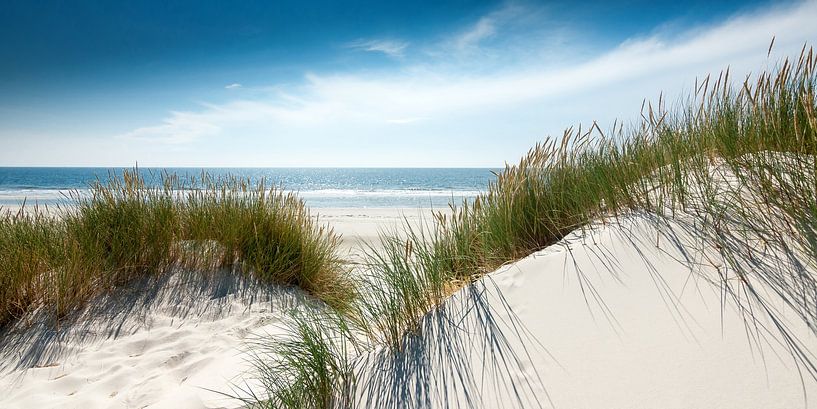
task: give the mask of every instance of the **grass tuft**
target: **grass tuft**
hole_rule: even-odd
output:
[[[256,365],[259,378],[268,394],[264,397],[254,396],[250,399],[243,399],[251,407],[266,408],[318,409],[350,407],[354,377],[352,359],[357,345],[347,321],[342,315],[332,312],[313,310],[294,312],[290,315],[289,332],[283,337],[276,338],[274,343],[267,340],[258,343]]]
[[[313,219],[302,201],[291,193],[233,177],[214,179],[205,174],[200,180],[181,181],[176,175],[163,174],[158,176],[159,184],[151,184],[135,169],[92,184],[89,196],[72,194],[73,200],[53,215],[43,211],[6,213],[0,220],[0,324],[12,322],[34,308],[49,308],[58,319],[81,307],[91,299],[137,278],[158,276],[173,268],[192,268],[203,272],[224,268],[252,275],[266,282],[297,286],[339,310],[347,309],[356,292],[336,253],[340,239],[332,230]]]

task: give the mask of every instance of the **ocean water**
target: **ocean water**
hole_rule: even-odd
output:
[[[470,199],[486,189],[489,181],[494,179],[493,169],[483,168],[212,168],[205,169],[177,168],[157,169],[152,167],[138,170],[150,184],[158,184],[161,179],[159,175],[164,171],[177,174],[182,178],[199,177],[204,171],[213,176],[234,175],[255,180],[264,179],[270,185],[282,186],[286,190],[294,191],[305,200],[308,206],[318,208],[331,208],[430,207],[443,208],[452,200],[456,203]],[[121,176],[123,168],[26,168],[0,167],[0,207],[19,206],[24,201],[28,204],[51,205],[70,202],[67,196],[70,192],[87,192],[89,185],[95,181]]]

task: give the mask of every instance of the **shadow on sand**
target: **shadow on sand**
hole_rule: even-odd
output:
[[[358,407],[399,408],[455,407],[516,407],[537,408],[549,403],[537,368],[530,366],[531,354],[546,353],[544,349],[528,331],[510,308],[499,289],[489,276],[461,290],[438,308],[424,317],[419,330],[404,337],[399,350],[380,348],[362,356],[355,362],[359,376],[356,393]],[[490,388],[495,399],[489,400],[480,392]]]
[[[239,308],[247,310],[254,304],[262,304],[273,310],[277,309],[286,310],[302,303],[306,295],[297,289],[262,283],[240,273],[227,270],[208,272],[188,270],[179,268],[162,275],[135,279],[105,295],[92,300],[87,307],[57,321],[51,312],[45,310],[37,311],[12,326],[3,329],[0,335],[0,373],[14,370],[56,365],[80,351],[81,347],[97,341],[129,335],[141,329],[150,327],[152,318],[157,312],[180,322],[190,317],[215,320],[223,317]]]
[[[592,271],[584,271],[574,257],[570,248],[591,241],[602,230],[615,236],[612,242],[635,249],[640,265],[647,272],[679,329],[692,336],[696,317],[685,308],[681,299],[684,291],[720,291],[722,315],[729,304],[736,306],[745,326],[747,341],[762,359],[764,352],[788,351],[800,377],[817,378],[813,340],[799,338],[790,326],[793,310],[814,334],[817,320],[817,275],[807,262],[809,256],[785,237],[785,230],[769,229],[768,221],[746,214],[724,216],[715,229],[705,216],[698,216],[689,208],[690,213],[667,218],[648,212],[633,212],[618,219],[595,223],[571,234],[556,245],[568,251],[566,262],[572,263],[585,303],[593,317],[600,315],[617,331],[624,331],[617,322],[615,310],[605,303],[603,294],[594,286],[592,276],[607,276],[625,284],[623,267],[615,248],[599,245],[584,246],[593,260]],[[420,330],[405,336],[399,349],[378,348],[356,359],[356,407],[401,408],[480,408],[532,408],[553,406],[539,371],[532,362],[558,362],[525,326],[504,297],[501,289],[489,275],[464,288],[424,318]],[[671,258],[690,272],[679,294],[664,278],[656,254]],[[541,271],[540,274],[565,274],[561,271]]]

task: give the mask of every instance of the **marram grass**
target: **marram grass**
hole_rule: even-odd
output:
[[[8,323],[37,308],[47,308],[58,318],[79,308],[93,297],[101,295],[136,278],[161,275],[172,268],[190,268],[204,271],[225,268],[252,275],[266,282],[297,286],[339,310],[345,309],[356,293],[336,253],[340,238],[328,227],[317,223],[299,198],[282,190],[232,177],[215,179],[203,174],[201,180],[182,182],[176,176],[164,174],[158,187],[148,185],[138,171],[128,171],[92,185],[90,196],[74,195],[73,202],[53,213],[41,211],[5,213],[0,220],[0,323]]]
[[[359,345],[346,317],[333,311],[323,311],[309,307],[303,311],[293,311],[289,317],[289,333],[273,340],[261,339],[254,343],[256,355],[256,376],[264,387],[266,393],[259,394],[249,389],[242,391],[251,398],[240,398],[251,408],[280,409],[343,408],[352,406],[355,382],[353,358],[359,353]]]
[[[812,354],[787,329],[758,286],[766,286],[798,312],[803,320],[817,332],[817,282],[812,273],[817,267],[817,103],[815,91],[817,61],[811,48],[804,48],[796,62],[786,60],[773,69],[736,83],[727,72],[696,83],[691,98],[669,110],[663,100],[642,106],[642,120],[627,127],[616,123],[606,132],[594,123],[588,130],[569,128],[561,139],[551,139],[532,148],[516,165],[508,165],[473,203],[452,204],[452,214],[438,214],[436,226],[417,229],[408,225],[402,234],[383,234],[380,245],[368,248],[368,272],[360,279],[359,292],[350,311],[352,325],[375,345],[382,345],[400,354],[404,336],[420,330],[420,321],[452,292],[501,266],[558,242],[569,233],[600,219],[611,223],[630,213],[646,214],[663,226],[668,221],[686,224],[725,260],[719,284],[747,315],[747,330],[751,330],[755,317],[763,315],[771,319],[787,347],[811,376],[817,376]],[[331,348],[309,348],[319,355],[286,355],[297,361],[266,374],[270,378],[293,376],[287,367],[299,368],[315,362],[337,362],[322,355]],[[328,408],[327,402],[349,401],[337,396],[309,404],[305,407]],[[309,385],[300,384],[299,395],[323,394],[329,389],[311,390]],[[356,379],[344,373],[343,379]]]
[[[760,196],[760,206],[769,206],[772,212],[797,214],[812,207],[814,167],[804,166],[817,152],[817,116],[815,112],[815,59],[810,49],[805,51],[794,66],[787,60],[774,72],[762,72],[752,83],[749,79],[737,86],[728,80],[728,71],[715,80],[705,79],[685,106],[673,111],[667,110],[661,100],[654,111],[651,105],[644,108],[644,121],[629,129],[618,126],[605,133],[595,124],[587,131],[568,129],[560,140],[551,140],[536,146],[516,165],[507,167],[474,203],[457,208],[453,217],[441,219],[441,228],[449,232],[437,244],[445,248],[466,272],[488,271],[505,262],[517,259],[554,243],[569,233],[595,220],[634,210],[648,211],[668,217],[692,203],[705,206],[713,203],[700,202],[699,189],[716,183],[710,173],[710,166],[720,161]],[[792,166],[791,159],[767,153],[792,154],[799,165]],[[787,192],[788,202],[781,201],[781,192]]]
[[[62,279],[58,271],[58,266],[64,263],[65,252],[61,244],[65,242],[65,225],[43,215],[38,208],[33,214],[5,214],[0,217],[0,277],[0,323],[22,316],[33,308],[53,300],[58,300],[60,290],[54,287],[53,283]]]

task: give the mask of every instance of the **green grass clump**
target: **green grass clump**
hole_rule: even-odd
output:
[[[316,295],[334,307],[343,310],[354,295],[354,290],[341,262],[336,253],[339,239],[330,228],[314,221],[300,199],[293,194],[265,187],[263,181],[254,186],[243,180],[232,178],[213,180],[205,176],[202,189],[197,189],[187,194],[180,207],[182,230],[185,239],[200,243],[215,241],[223,247],[217,264],[237,266],[246,271],[251,271],[262,280],[298,286],[308,292]]]
[[[68,212],[64,217],[70,245],[76,246],[76,264],[71,267],[84,269],[88,273],[102,280],[100,284],[104,286],[115,285],[128,279],[146,274],[157,274],[163,272],[176,261],[172,245],[179,239],[180,212],[169,187],[159,189],[147,187],[143,179],[135,172],[125,172],[122,179],[112,178],[105,184],[98,182],[91,188],[92,196],[86,199],[78,199],[76,208]]]
[[[448,271],[449,267],[446,259],[436,254],[433,245],[435,232],[424,225],[412,226],[407,221],[404,225],[403,238],[398,238],[396,234],[381,234],[378,246],[371,246],[367,249],[360,287],[363,293],[357,298],[353,315],[358,328],[377,344],[384,344],[399,349],[404,336],[409,333],[417,331],[419,322],[431,309],[451,294],[452,285]]]
[[[333,312],[303,311],[293,313],[289,324],[290,332],[284,337],[276,338],[274,343],[267,340],[258,343],[256,364],[259,378],[268,393],[266,396],[255,396],[251,399],[244,399],[250,407],[261,408],[318,409],[351,407],[352,390],[354,383],[354,374],[352,360],[357,345],[347,321],[343,316]]]
[[[90,196],[73,195],[73,200],[53,215],[38,211],[4,215],[0,222],[0,323],[10,322],[34,308],[46,307],[59,318],[82,306],[91,299],[135,279],[157,277],[173,268],[188,268],[203,271],[224,268],[251,275],[265,282],[297,286],[339,310],[346,308],[356,293],[336,254],[339,238],[332,230],[311,217],[303,202],[294,195],[257,183],[231,177],[215,180],[204,174],[201,180],[182,181],[174,175],[161,175],[160,185],[151,186],[136,169],[91,185]]]
[[[6,212],[0,216],[0,280],[0,325],[10,322],[44,303],[60,302],[50,282],[58,278],[55,272],[63,255],[61,246],[64,241],[64,230],[62,225],[35,210],[35,214],[12,213]],[[51,272],[50,276],[43,272]]]
[[[775,212],[804,213],[796,219],[808,223],[812,205],[814,166],[790,166],[789,159],[760,154],[771,152],[810,156],[794,156],[801,162],[817,154],[817,116],[815,112],[815,60],[810,49],[805,50],[794,67],[786,60],[775,72],[762,72],[752,84],[748,79],[737,89],[729,80],[727,71],[711,84],[709,78],[696,88],[696,93],[682,109],[669,111],[660,100],[656,111],[649,105],[643,111],[644,121],[629,129],[616,125],[606,134],[595,124],[587,131],[569,129],[562,138],[537,145],[516,165],[507,167],[475,202],[455,209],[453,218],[441,218],[441,228],[447,232],[437,244],[451,259],[457,276],[489,271],[505,262],[514,260],[555,243],[567,234],[593,221],[639,209],[666,216],[692,205],[715,206],[712,198],[701,197],[701,188],[716,185],[709,167],[721,162],[760,197],[761,205],[774,207]]]

